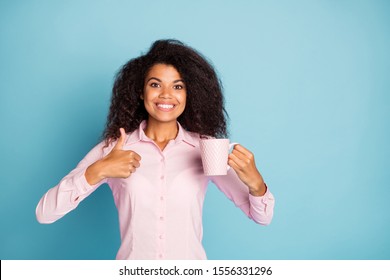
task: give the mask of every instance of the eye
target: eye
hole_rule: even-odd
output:
[[[173,88],[179,90],[185,89],[184,88],[184,86],[180,84],[176,85],[175,84]]]
[[[161,86],[157,83],[155,82],[153,82],[149,84],[151,85],[149,86],[156,88]]]

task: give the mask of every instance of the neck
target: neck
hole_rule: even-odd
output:
[[[175,139],[178,133],[178,126],[176,121],[172,122],[163,123],[159,122],[157,123],[149,119],[147,123],[147,125],[144,131],[146,136],[151,139],[157,143],[162,143],[167,142],[173,139]]]

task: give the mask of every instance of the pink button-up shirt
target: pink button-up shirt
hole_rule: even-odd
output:
[[[37,205],[36,214],[38,221],[42,223],[52,223],[77,207],[79,203],[103,183],[107,183],[112,191],[115,203],[118,210],[121,240],[121,245],[117,253],[116,259],[207,259],[202,243],[202,209],[207,186],[210,180],[238,207],[250,218],[260,224],[266,225],[270,223],[273,215],[274,199],[269,189],[261,198],[250,195],[247,187],[238,177],[233,169],[229,170],[226,176],[207,177],[203,173],[199,147],[199,135],[185,131],[180,125],[176,139],[170,141],[163,151],[149,138],[144,134],[145,120],[137,130],[129,134],[124,146],[124,150],[132,150],[138,153],[142,158],[140,165],[136,172],[126,179],[116,178],[108,178],[95,185],[89,185],[84,175],[88,166],[107,155],[116,143],[104,148],[103,142],[94,147],[76,167],[54,187],[43,196]]]

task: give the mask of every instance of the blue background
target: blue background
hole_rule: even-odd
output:
[[[211,184],[204,205],[204,245],[209,259],[390,259],[390,171],[389,134],[390,100],[390,1],[227,1],[173,1],[4,1],[0,2],[0,159],[1,190],[0,201],[0,259],[114,259],[120,241],[116,211],[109,188],[104,184],[74,211],[52,225],[40,225],[35,218],[35,208],[41,196],[71,170],[98,141],[105,124],[114,74],[128,60],[145,52],[155,39],[176,38],[197,49],[213,62],[224,85],[227,109],[230,116],[231,140],[239,142],[254,152],[258,166],[276,198],[275,216],[271,226],[262,227],[249,220]]]

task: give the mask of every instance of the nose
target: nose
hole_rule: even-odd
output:
[[[164,99],[168,99],[172,98],[172,89],[168,88],[162,88],[164,89],[160,92],[159,97],[160,98]]]

